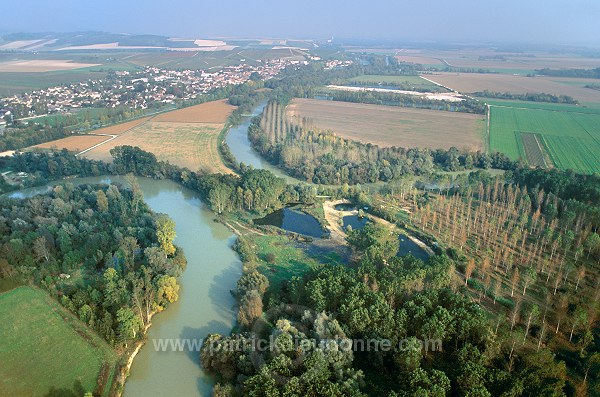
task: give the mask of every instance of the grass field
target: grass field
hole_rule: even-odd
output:
[[[306,272],[312,268],[318,267],[322,263],[332,265],[341,264],[340,256],[332,250],[328,250],[327,255],[315,255],[310,253],[297,243],[292,241],[287,236],[267,235],[263,236],[255,235],[248,235],[252,237],[252,242],[257,248],[257,252],[261,273],[268,277],[271,288],[277,289],[280,284],[294,276],[301,276]]]
[[[429,91],[433,92],[442,91],[446,91],[446,90],[418,76],[400,76],[378,75],[361,75],[348,80],[349,83],[363,85],[386,85],[408,87],[413,90],[420,91]]]
[[[53,300],[46,292],[28,287],[20,287],[0,295],[0,386],[0,396],[40,396],[48,394],[53,389],[57,395],[83,395],[83,392],[94,391],[97,386],[97,380],[104,364],[107,369],[104,373],[105,377],[110,379],[118,356],[109,346],[82,323]],[[104,390],[103,396],[107,394],[108,390]],[[75,394],[66,394],[67,390]]]
[[[468,93],[481,92],[485,90],[497,92],[506,92],[518,94],[533,93],[544,93],[556,95],[568,95],[581,102],[600,102],[600,91],[589,89],[574,83],[580,79],[571,79],[572,84],[569,84],[569,80],[546,77],[528,77],[520,75],[500,74],[456,73],[435,73],[426,76],[427,78],[438,83],[463,93]]]
[[[120,134],[117,138],[86,153],[87,158],[111,162],[110,148],[124,145],[137,146],[156,155],[159,160],[168,161],[176,165],[196,171],[200,170],[225,173],[232,172],[223,164],[218,151],[218,137],[223,128],[229,114],[233,111],[234,107],[223,101],[215,101],[160,114],[152,118],[141,119],[126,123],[93,131],[93,133]],[[57,141],[46,143],[52,145]]]
[[[306,99],[294,99],[287,109],[288,117],[296,121],[304,117],[308,117],[317,128],[324,130],[330,130],[342,137],[366,143],[376,144],[382,147],[396,146],[401,147],[443,148],[447,149],[453,146],[473,150],[483,150],[485,122],[483,116],[463,113],[374,105]]]
[[[111,138],[106,136],[92,135],[80,135],[78,136],[72,136],[57,140],[36,145],[31,148],[36,149],[66,149],[70,151],[79,152],[88,148],[95,145],[110,139]]]
[[[505,107],[491,106],[490,133],[490,147],[492,151],[501,151],[513,159],[527,159],[527,152],[523,142],[523,134],[534,134],[542,140],[543,148],[557,168],[568,169],[586,173],[600,172],[600,115],[550,110],[513,108]],[[526,142],[531,142],[531,137],[525,137]]]

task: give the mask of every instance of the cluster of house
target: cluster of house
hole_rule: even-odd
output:
[[[290,65],[308,64],[308,61],[301,61],[290,59],[273,59],[261,61],[256,65],[243,64],[225,67],[215,71],[191,70],[169,70],[156,67],[147,67],[138,72],[119,71],[111,74],[105,79],[62,85],[34,91],[23,94],[0,99],[0,120],[9,118],[20,119],[54,113],[67,112],[73,109],[85,107],[110,107],[124,106],[137,109],[144,109],[156,104],[170,103],[179,100],[188,100],[215,89],[233,85],[243,84],[252,78],[267,80],[274,77]]]
[[[355,63],[351,60],[328,60],[330,61],[326,61],[324,68],[327,70],[340,68],[347,67]]]

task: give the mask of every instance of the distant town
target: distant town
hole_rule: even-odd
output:
[[[19,119],[27,119],[55,113],[66,113],[74,109],[94,107],[112,108],[123,106],[134,109],[146,109],[153,106],[194,99],[215,89],[242,84],[252,79],[268,80],[276,76],[284,69],[289,66],[309,64],[308,60],[285,59],[262,60],[258,66],[243,64],[224,67],[218,71],[210,72],[202,70],[171,70],[147,66],[140,72],[119,71],[111,72],[107,78],[46,88],[0,99],[0,117],[9,123]],[[350,65],[351,61],[332,60],[326,62],[325,68],[331,69]]]

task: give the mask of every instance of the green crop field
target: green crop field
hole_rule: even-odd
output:
[[[600,114],[589,114],[583,113],[551,110],[515,108],[491,106],[490,133],[490,150],[504,153],[512,159],[526,159],[526,154],[523,145],[523,134],[539,134],[545,151],[556,167],[564,169],[571,169],[585,173],[600,172]]]
[[[98,377],[102,371],[104,380],[112,380],[117,354],[98,336],[92,332],[74,316],[55,301],[44,291],[28,287],[20,287],[0,295],[0,384],[0,395],[7,396],[79,395],[96,390]],[[108,395],[107,388],[101,394]]]
[[[577,105],[555,103],[539,102],[527,101],[507,100],[484,98],[476,98],[490,105],[496,106],[516,108],[536,109],[557,111],[594,114],[600,114],[600,103],[584,103]]]

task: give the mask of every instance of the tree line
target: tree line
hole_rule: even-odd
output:
[[[285,115],[285,107],[276,102],[270,102],[261,116],[254,119],[249,129],[249,138],[254,148],[272,163],[278,165],[291,175],[303,180],[319,184],[352,184],[382,181],[387,181],[407,175],[419,175],[428,174],[438,170],[452,171],[479,168],[490,168],[513,169],[517,164],[500,153],[489,154],[478,152],[464,152],[454,148],[447,150],[435,150],[415,148],[380,148],[375,145],[361,143],[338,137],[330,131],[323,131],[310,124],[308,120],[301,121],[300,125],[292,123]]]
[[[536,102],[556,103],[577,105],[579,102],[572,97],[567,95],[556,95],[544,93],[531,93],[519,94],[504,92],[498,92],[485,90],[481,92],[475,92],[473,95],[477,97],[490,98],[509,100],[529,101]]]
[[[408,107],[415,108],[469,113],[476,114],[485,114],[485,106],[479,101],[471,99],[466,99],[462,101],[453,101],[429,99],[421,96],[390,92],[364,91],[352,91],[321,88],[317,88],[305,91],[305,97],[318,99],[325,98],[329,100],[358,103],[392,106]]]
[[[590,78],[600,79],[600,68],[590,69],[553,69],[545,68],[536,70],[536,73],[547,76],[560,77]]]

